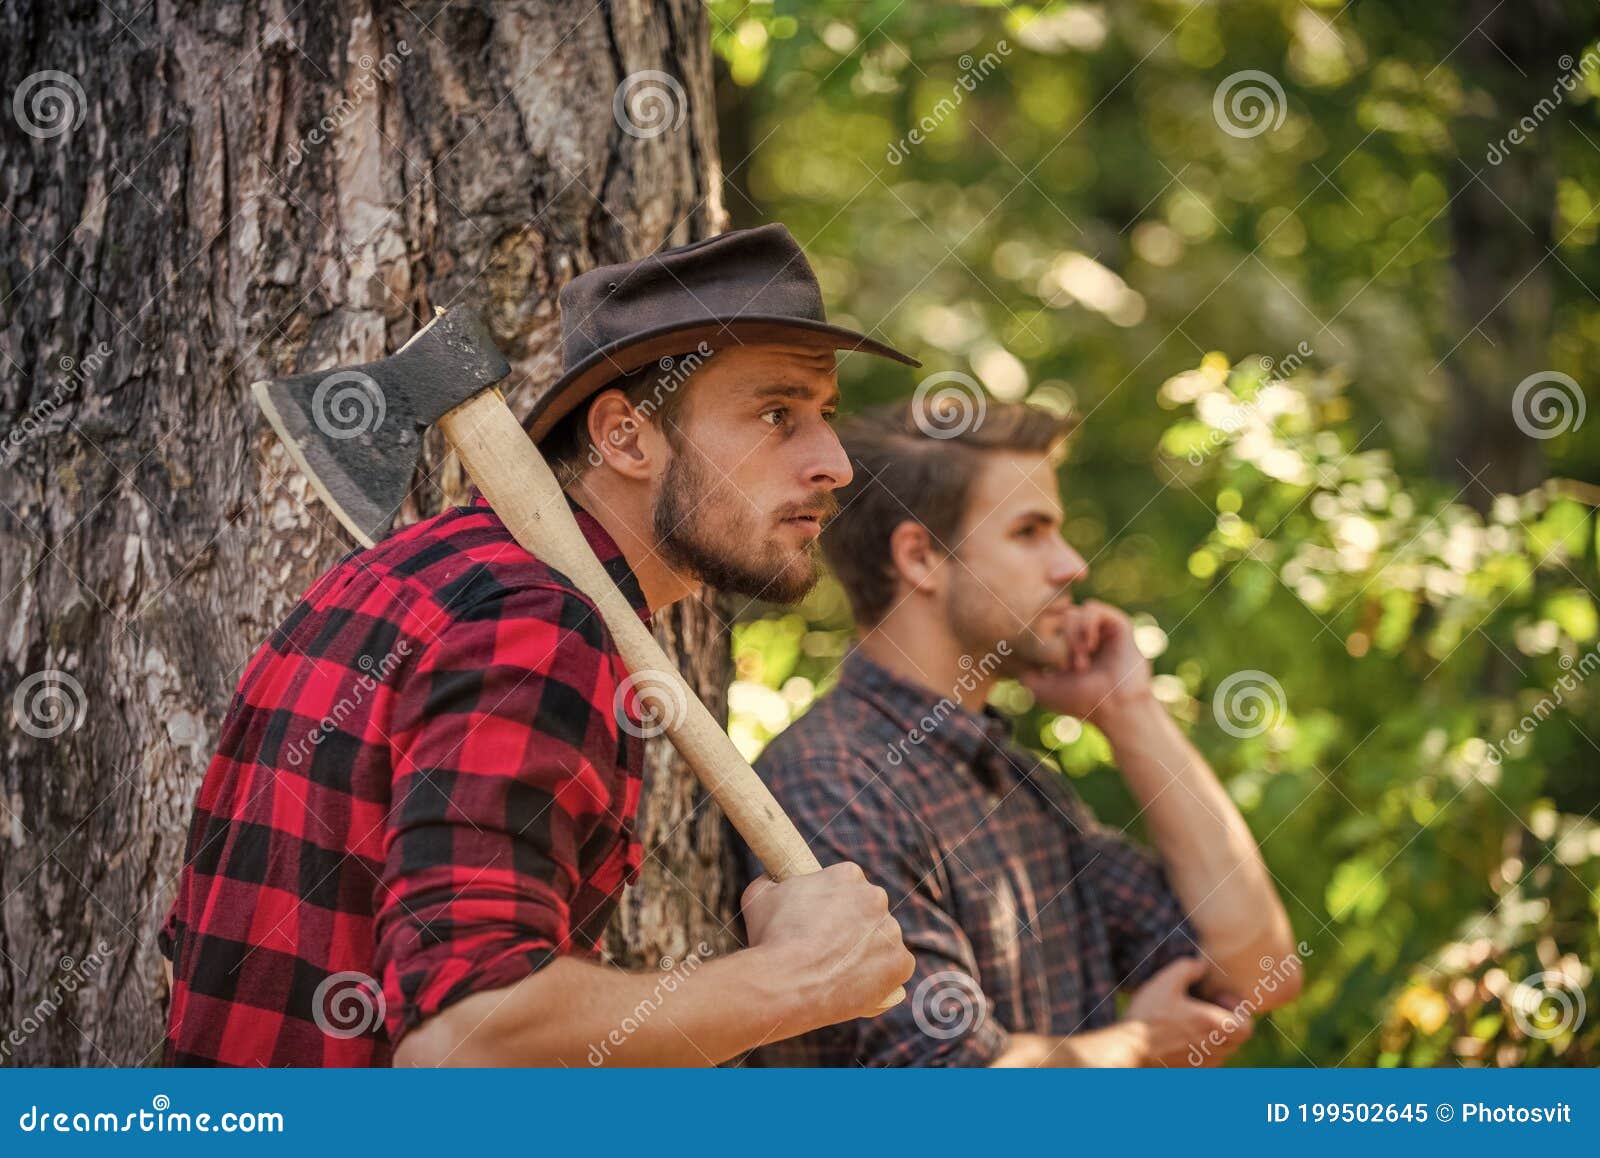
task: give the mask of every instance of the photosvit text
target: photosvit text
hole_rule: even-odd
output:
[[[1572,1124],[1570,1103],[1560,1102],[1549,1105],[1491,1105],[1483,1102],[1441,1103],[1431,1105],[1423,1102],[1403,1103],[1363,1101],[1289,1104],[1274,1101],[1266,1104],[1266,1121],[1272,1124],[1356,1124],[1393,1125],[1458,1122],[1463,1125],[1528,1124]]]

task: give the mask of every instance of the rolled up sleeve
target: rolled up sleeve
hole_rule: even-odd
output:
[[[617,685],[615,670],[599,646],[592,610],[567,592],[540,588],[507,593],[457,618],[427,649],[399,686],[393,717],[394,782],[377,903],[375,963],[384,992],[389,1038],[396,1045],[414,1027],[472,993],[508,986],[572,950],[572,902],[581,882],[585,844],[616,808],[618,732],[611,706]]]

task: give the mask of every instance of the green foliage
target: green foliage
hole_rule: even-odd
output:
[[[1599,423],[1591,417],[1551,440],[1526,438],[1512,421],[1511,388],[1536,370],[1592,375],[1600,329],[1595,229],[1600,225],[1600,73],[1589,74],[1523,148],[1551,167],[1549,252],[1508,216],[1465,234],[1451,207],[1489,176],[1481,149],[1530,111],[1506,98],[1519,84],[1468,66],[1454,9],[1253,0],[1224,4],[741,4],[712,4],[744,157],[727,145],[735,218],[785,220],[813,257],[833,314],[921,353],[930,370],[967,369],[995,396],[1073,406],[1085,420],[1062,478],[1069,538],[1092,562],[1088,592],[1130,610],[1159,672],[1158,692],[1212,762],[1255,831],[1308,952],[1306,992],[1259,1030],[1241,1058],[1258,1064],[1593,1064],[1600,1059],[1600,824],[1600,616]],[[752,753],[824,688],[849,639],[848,610],[830,583],[798,609],[752,620],[737,629],[732,733]],[[1136,812],[1092,726],[1039,713],[1016,685],[1001,695],[1023,739],[1053,759],[1107,821],[1131,824]],[[1530,343],[1516,364],[1463,313],[1478,247],[1555,275],[1531,303],[1510,283],[1487,296],[1526,320]],[[1464,413],[1500,430],[1535,482],[1493,491],[1454,459],[1450,420]],[[1283,89],[1281,125],[1245,138],[1222,130],[1213,96],[1240,70],[1268,73]],[[1220,726],[1213,699],[1223,678],[1245,670],[1270,675],[1283,699],[1259,733],[1238,737]],[[852,358],[841,371],[849,406],[907,396],[917,378]],[[1574,5],[1571,59],[1597,46],[1593,11]],[[1581,994],[1588,1015],[1556,1033],[1560,1002]],[[1524,83],[1547,90],[1563,72],[1553,59]],[[1540,1005],[1537,987],[1567,986]]]

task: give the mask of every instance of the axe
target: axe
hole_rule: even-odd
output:
[[[254,382],[251,391],[295,464],[306,474],[319,496],[357,540],[368,547],[387,530],[408,493],[427,426],[436,422],[469,474],[518,543],[531,554],[566,576],[595,604],[629,671],[634,694],[653,714],[687,763],[776,882],[818,871],[821,866],[788,816],[689,686],[594,555],[575,520],[553,472],[494,385],[511,372],[478,313],[460,305],[435,317],[392,356],[353,367]],[[898,987],[880,1008],[891,1008],[906,996]]]

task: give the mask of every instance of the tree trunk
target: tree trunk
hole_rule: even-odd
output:
[[[1532,0],[1515,6],[1472,0],[1458,19],[1462,29],[1476,28],[1460,45],[1460,67],[1480,99],[1451,124],[1460,161],[1451,168],[1450,225],[1454,247],[1450,351],[1446,361],[1452,385],[1437,465],[1442,476],[1455,478],[1466,489],[1460,498],[1486,511],[1497,493],[1521,493],[1537,485],[1544,475],[1541,443],[1523,428],[1545,428],[1528,395],[1518,401],[1517,386],[1531,375],[1548,369],[1555,277],[1566,276],[1549,256],[1554,246],[1558,143],[1569,109],[1550,110],[1553,91],[1589,41],[1574,28],[1570,0]],[[1507,138],[1522,122],[1537,123],[1532,138],[1517,144]]]
[[[577,271],[716,232],[722,223],[707,21],[697,0],[463,4],[11,0],[0,17],[0,489],[0,776],[0,1023],[17,1031],[0,1045],[2,1063],[139,1064],[157,1057],[163,1023],[156,931],[173,894],[192,801],[244,662],[317,575],[351,546],[276,444],[247,394],[255,378],[370,359],[396,347],[437,307],[463,300],[482,305],[524,388],[558,366],[556,291]],[[651,754],[646,829],[657,844],[640,895],[626,903],[612,949],[625,964],[729,942],[720,828],[681,767],[658,745]],[[660,616],[662,636],[711,703],[720,704],[728,673],[722,620],[705,604]],[[466,483],[433,434],[412,517],[463,497]],[[634,101],[614,117],[612,99],[626,76]]]

